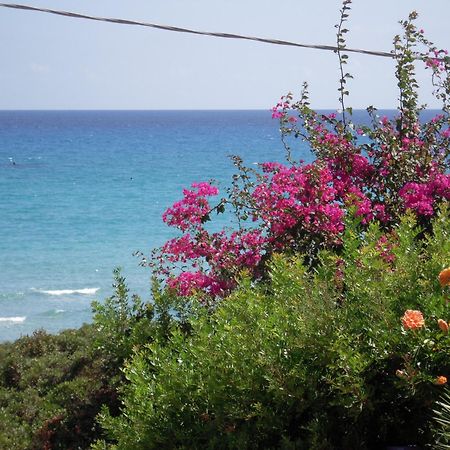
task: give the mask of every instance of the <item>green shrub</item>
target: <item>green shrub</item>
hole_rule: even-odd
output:
[[[244,277],[238,289],[212,312],[200,307],[192,316],[188,333],[174,326],[168,340],[158,339],[135,352],[124,370],[129,383],[123,388],[123,414],[115,419],[103,410],[101,422],[116,444],[109,446],[99,441],[95,448],[139,449],[166,448],[217,448],[378,449],[387,444],[431,443],[430,419],[433,403],[443,388],[435,384],[437,376],[450,376],[449,337],[437,326],[437,318],[448,319],[450,315],[437,276],[447,263],[450,252],[450,221],[446,209],[434,220],[434,234],[423,236],[412,216],[406,216],[391,234],[385,236],[375,223],[362,233],[356,223],[348,223],[342,252],[320,252],[318,266],[312,271],[303,266],[301,256],[275,255],[270,264],[270,280],[258,285]],[[407,309],[420,310],[425,318],[425,326],[409,330],[399,321]]]
[[[114,282],[113,287],[115,290],[114,294],[102,303],[94,301],[92,305],[94,313],[94,324],[97,331],[95,346],[109,357],[111,361],[113,371],[123,364],[124,360],[131,354],[134,346],[140,343],[145,344],[152,336],[153,325],[152,320],[154,317],[154,306],[150,303],[145,303],[136,295],[132,295],[130,302],[129,291],[125,279],[121,274],[120,268],[114,269]]]
[[[97,338],[98,333],[93,326],[85,326],[78,330],[67,330],[57,335],[51,335],[43,331],[35,332],[31,337],[24,337],[13,343],[0,344],[0,448],[7,450],[78,449],[89,448],[91,442],[101,435],[95,418],[102,404],[108,405],[112,413],[117,413],[118,403],[115,381],[106,368],[111,366],[105,354],[96,349],[93,344]]]

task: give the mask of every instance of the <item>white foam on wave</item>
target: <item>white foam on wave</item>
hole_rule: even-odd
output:
[[[26,316],[18,316],[16,317],[0,317],[0,323],[21,323],[25,321],[26,320]]]
[[[67,295],[79,294],[84,295],[93,295],[101,288],[84,288],[80,289],[73,289],[51,290],[46,290],[32,289],[36,291],[44,294],[56,296]]]

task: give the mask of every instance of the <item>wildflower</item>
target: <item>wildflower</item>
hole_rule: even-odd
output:
[[[445,333],[448,333],[449,327],[448,323],[442,319],[438,319],[437,323],[438,323],[439,328]]]
[[[435,381],[435,384],[438,385],[443,385],[447,383],[447,378],[444,376],[438,376]]]
[[[412,329],[416,329],[420,328],[424,326],[424,320],[423,315],[420,311],[414,310],[407,310],[401,320],[404,328],[407,330]]]
[[[439,275],[439,280],[441,287],[449,286],[450,284],[450,267],[441,271]]]

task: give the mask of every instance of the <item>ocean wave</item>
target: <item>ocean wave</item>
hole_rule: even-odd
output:
[[[0,323],[22,323],[26,320],[26,316],[19,316],[15,317],[0,317]]]
[[[93,295],[97,293],[97,291],[101,288],[91,288],[73,289],[51,290],[45,290],[31,288],[33,290],[40,293],[54,296],[69,295],[77,294],[86,295]]]
[[[60,315],[66,313],[66,310],[62,309],[51,309],[38,314],[36,314],[40,317],[48,317],[52,318]]]

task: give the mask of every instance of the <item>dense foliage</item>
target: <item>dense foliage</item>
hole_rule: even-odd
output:
[[[410,214],[386,237],[378,225],[372,224],[362,234],[357,223],[347,224],[340,255],[326,250],[319,251],[317,268],[310,272],[299,256],[276,255],[270,262],[269,281],[256,285],[247,277],[243,278],[234,292],[211,313],[199,305],[191,319],[191,329],[187,334],[174,325],[169,341],[156,341],[135,353],[124,369],[129,383],[124,390],[124,409],[121,417],[113,418],[104,413],[103,423],[119,449],[198,448],[216,448],[379,449],[388,444],[424,444],[432,442],[432,404],[439,396],[450,372],[448,328],[442,326],[450,317],[450,309],[437,276],[450,255],[450,219],[446,209],[433,222],[433,234],[418,239],[422,230]],[[414,322],[415,313],[422,318]]]
[[[102,404],[108,405],[112,413],[118,409],[119,403],[116,391],[117,371],[108,370],[108,361],[103,354],[95,349],[92,343],[98,335],[93,326],[85,326],[78,330],[67,330],[54,337],[40,330],[29,337],[24,337],[13,343],[5,343],[0,346],[0,448],[10,450],[75,449],[88,448],[93,439],[101,434],[95,419]]]

